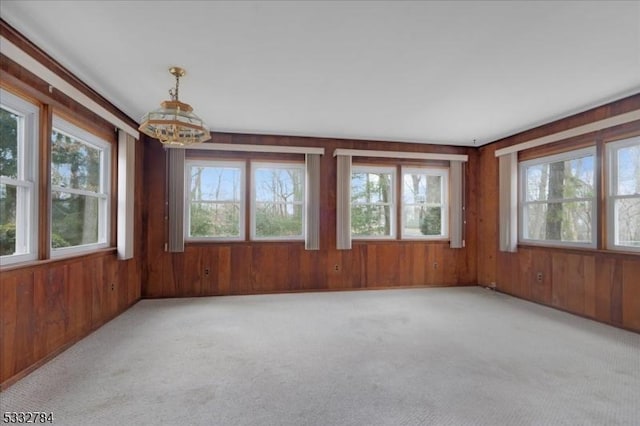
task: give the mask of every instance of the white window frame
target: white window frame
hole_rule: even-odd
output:
[[[541,246],[573,247],[586,248],[597,248],[598,222],[598,199],[597,194],[598,182],[597,163],[598,159],[595,145],[589,147],[568,151],[553,155],[536,158],[520,162],[518,166],[519,188],[518,201],[519,199],[518,212],[518,217],[519,221],[518,232],[519,243]],[[568,202],[591,201],[592,229],[591,242],[576,242],[544,240],[540,240],[524,238],[524,233],[526,224],[525,205],[530,204],[545,204],[555,200],[533,201],[527,201],[525,198],[527,188],[526,169],[531,166],[575,159],[587,156],[593,156],[594,162],[594,193],[593,197],[589,198],[582,197],[561,199],[554,201]]]
[[[401,194],[400,211],[401,223],[400,225],[401,239],[406,240],[445,240],[449,238],[449,168],[421,167],[402,167],[401,169]],[[404,224],[405,219],[404,210],[405,206],[417,206],[421,204],[405,204],[404,200],[405,188],[404,179],[406,175],[417,174],[427,176],[441,176],[441,203],[437,205],[441,207],[442,211],[441,226],[441,234],[437,235],[406,235]],[[432,203],[427,206],[437,206]]]
[[[184,193],[185,203],[184,215],[185,213],[184,228],[185,241],[194,242],[206,242],[241,241],[245,241],[245,226],[246,220],[245,216],[246,206],[246,163],[243,161],[222,161],[200,160],[185,160],[185,189]],[[239,235],[236,237],[221,237],[223,236],[194,237],[190,235],[191,223],[191,204],[192,200],[190,199],[191,171],[193,167],[221,168],[240,169],[240,191],[239,202],[240,206],[239,223]],[[239,204],[235,201],[211,201],[212,204]]]
[[[351,229],[351,236],[352,240],[396,240],[397,230],[397,166],[388,166],[355,164],[352,165],[350,186],[354,173],[389,173],[391,176],[391,191],[389,204],[391,213],[390,218],[390,235],[380,236],[370,235],[354,235]],[[349,209],[350,207],[350,216],[352,213],[354,202],[350,200]],[[362,205],[366,205],[370,203],[359,203]],[[353,189],[351,186],[351,193],[353,196]],[[375,203],[379,205],[385,205],[382,203]]]
[[[615,201],[621,199],[640,199],[640,193],[629,195],[617,195],[618,179],[618,151],[631,146],[640,145],[640,136],[630,138],[606,143],[607,169],[608,184],[606,189],[607,213],[607,248],[613,250],[618,250],[640,252],[640,247],[624,245],[619,244],[617,240],[618,236],[616,230],[617,218],[615,206]]]
[[[28,101],[5,90],[0,88],[0,101],[3,109],[7,110],[20,117],[22,123],[18,127],[18,154],[17,179],[5,176],[0,176],[0,183],[16,187],[16,254],[0,256],[0,265],[4,266],[21,262],[36,260],[38,256],[38,202],[37,198],[38,190],[38,143],[39,121],[39,107]]]
[[[250,218],[251,222],[250,227],[251,240],[258,241],[304,241],[305,237],[306,221],[306,196],[306,182],[307,178],[306,173],[306,167],[304,163],[292,162],[279,162],[257,161],[251,163],[251,189],[250,212]],[[302,201],[288,204],[298,204],[302,206],[302,219],[301,234],[294,236],[270,237],[256,237],[256,172],[259,168],[282,169],[299,169],[303,177],[302,186]]]
[[[101,175],[99,192],[90,191],[72,188],[68,188],[52,185],[49,205],[51,206],[52,192],[63,192],[78,195],[92,196],[98,198],[98,242],[62,248],[51,248],[51,258],[56,258],[85,253],[109,247],[109,243],[111,220],[111,167],[112,163],[111,144],[105,141],[92,133],[80,128],[58,116],[53,115],[52,130],[70,137],[90,147],[101,151],[100,162]],[[50,207],[50,220],[53,221],[53,212]]]

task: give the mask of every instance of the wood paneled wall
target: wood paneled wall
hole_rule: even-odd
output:
[[[125,310],[140,299],[140,266],[137,260],[121,261],[117,260],[114,250],[108,250],[100,253],[1,272],[0,296],[2,303],[1,323],[2,327],[2,339],[0,347],[0,371],[3,388],[9,385],[67,347],[76,342]]]
[[[631,330],[640,331],[640,255],[599,250],[577,250],[528,246],[519,246],[517,253],[506,253],[498,251],[498,159],[494,156],[497,149],[640,108],[640,94],[525,132],[484,147],[480,148],[478,190],[480,202],[478,208],[478,284],[488,286],[495,285],[498,290],[525,299]],[[545,155],[546,150],[562,148],[571,144],[583,144],[586,137],[600,145],[607,140],[634,134],[640,134],[640,122],[633,122],[626,125],[604,130],[537,149],[536,155]],[[542,272],[542,280],[538,280],[537,274]]]
[[[320,251],[305,251],[303,242],[271,242],[187,243],[185,253],[168,253],[164,251],[166,228],[163,206],[166,192],[165,152],[157,141],[148,141],[145,152],[146,244],[147,255],[143,279],[143,298],[266,293],[279,292],[420,286],[461,285],[476,285],[475,229],[476,225],[476,196],[474,179],[467,179],[466,192],[467,206],[466,247],[462,249],[450,249],[448,242],[402,241],[354,241],[352,250],[336,250],[336,159],[332,156],[334,149],[339,148],[468,154],[470,160],[466,167],[468,177],[477,175],[477,151],[471,148],[314,138],[219,134],[214,134],[213,141],[223,143],[253,144],[325,147],[325,154],[321,160],[321,195]],[[215,157],[251,158],[251,154],[235,153],[231,154],[215,153]],[[381,160],[354,159],[354,161],[374,163]]]
[[[0,389],[4,389],[43,363],[119,314],[141,298],[141,289],[143,240],[142,211],[144,145],[138,143],[136,147],[136,163],[134,241],[136,256],[133,260],[121,261],[116,258],[115,248],[65,259],[46,259],[48,250],[40,250],[43,260],[5,267],[0,272]],[[4,56],[0,54],[1,85],[9,90],[17,92],[41,105],[41,150],[48,150],[49,128],[45,129],[42,123],[50,122],[50,114],[53,109],[78,123],[82,127],[105,136],[115,143],[114,127],[48,84]],[[0,33],[116,115],[135,126],[135,123],[57,64],[0,19]],[[48,172],[41,171],[40,199],[44,204],[48,199]],[[41,231],[40,245],[47,246],[46,231]],[[40,227],[48,228],[48,219],[41,215]],[[40,153],[46,167],[46,152]],[[116,227],[115,215],[111,226]],[[115,233],[111,237],[115,245]]]

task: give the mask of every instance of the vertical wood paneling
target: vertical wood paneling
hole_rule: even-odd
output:
[[[640,260],[627,260],[622,262],[623,266],[623,291],[622,314],[622,323],[625,327],[637,330],[640,330]]]
[[[595,318],[601,321],[608,322],[612,321],[611,309],[612,291],[616,262],[615,258],[605,258],[604,256],[600,256],[597,260],[596,277],[596,286],[595,290],[596,298],[595,302],[596,312]]]
[[[216,250],[218,271],[217,272],[217,283],[216,294],[230,294],[231,282],[230,283],[231,267],[231,251],[229,247],[221,247]]]
[[[618,326],[640,331],[640,288],[637,284],[640,273],[640,255],[600,250],[577,250],[547,247],[520,246],[516,253],[509,254],[497,252],[496,227],[498,215],[498,200],[496,195],[497,161],[494,154],[495,150],[528,140],[639,108],[640,104],[640,94],[514,136],[481,148],[479,152],[477,226],[477,274],[479,284],[487,285],[496,282],[498,290],[520,297]],[[602,141],[622,135],[639,134],[640,126],[637,122],[602,131],[588,137],[596,139],[575,138],[571,141],[561,141],[548,147],[541,147],[535,153],[528,152],[523,155],[535,156],[550,152],[571,143],[575,145],[596,143],[598,152],[602,152]],[[600,205],[598,225],[604,223],[604,209]],[[602,226],[595,226],[601,243],[604,238]],[[538,282],[536,274],[542,272],[543,280]]]
[[[51,91],[50,85],[9,59],[3,57],[0,61],[3,83],[40,103],[38,200],[40,206],[38,220],[38,259],[47,261],[4,267],[0,272],[1,305],[0,318],[0,388],[6,387],[55,354],[140,299],[143,251],[142,237],[146,230],[143,226],[143,173],[136,173],[135,186],[136,190],[134,226],[136,257],[127,263],[118,261],[114,252],[104,251],[67,259],[50,260],[49,214],[48,210],[50,189],[50,143],[52,111],[63,114],[69,119],[115,143],[112,125],[69,98],[58,90]],[[0,27],[3,36],[15,43],[39,61],[117,116],[135,126],[134,122],[29,42],[2,21]],[[136,145],[137,170],[142,171],[144,163],[144,149],[141,143]],[[110,295],[106,293],[107,282],[114,285]],[[107,265],[105,278],[103,265],[105,261]]]

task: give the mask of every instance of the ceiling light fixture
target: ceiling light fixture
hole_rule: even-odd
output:
[[[178,146],[184,146],[203,142],[211,138],[210,133],[203,120],[193,113],[193,109],[190,105],[180,102],[178,98],[179,92],[179,79],[185,75],[185,70],[179,67],[170,67],[169,72],[176,77],[175,89],[169,89],[171,100],[163,101],[160,108],[148,113],[143,117],[139,130],[143,133],[158,140],[165,145]]]

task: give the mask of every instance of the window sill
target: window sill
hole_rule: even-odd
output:
[[[26,268],[34,268],[53,263],[68,261],[72,259],[89,259],[103,256],[107,254],[114,253],[117,251],[117,247],[106,247],[108,248],[97,249],[91,252],[71,254],[67,255],[48,259],[27,261],[23,262],[0,266],[0,271],[3,272]]]
[[[635,256],[635,257],[640,256],[640,252],[606,249],[573,247],[551,246],[527,244],[521,243],[516,247],[524,249],[547,250],[566,253],[566,252],[578,254],[599,254],[612,255]]]

